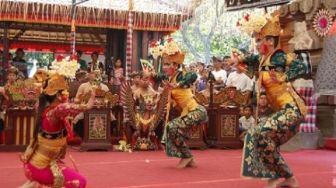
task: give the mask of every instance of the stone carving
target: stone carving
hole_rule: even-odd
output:
[[[295,50],[298,50],[311,49],[313,44],[313,40],[309,35],[308,31],[307,30],[307,26],[305,21],[301,22],[296,22],[294,25],[294,36],[289,41],[289,43],[294,45]]]

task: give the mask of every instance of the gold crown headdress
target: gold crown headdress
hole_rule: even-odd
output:
[[[162,57],[169,63],[183,64],[185,56],[185,53],[182,52],[178,45],[173,39],[171,36],[167,36],[163,41],[152,42],[151,45],[150,49],[150,53],[152,54],[155,59],[160,56]]]
[[[267,18],[267,22],[262,28],[260,32],[260,34],[262,37],[269,36],[280,36],[281,29],[279,20],[279,16],[278,15],[274,15],[269,18]]]
[[[60,91],[64,91],[68,90],[68,84],[66,78],[62,75],[60,75],[56,73],[56,74],[51,75],[47,80],[46,86],[43,91],[46,94],[50,96],[52,96],[56,94]]]
[[[75,78],[76,73],[79,67],[79,66],[76,60],[72,58],[65,59],[61,56],[58,56],[54,62],[52,62],[51,70],[38,70],[34,76],[34,79],[38,82],[42,83],[44,89],[43,90],[44,93],[51,96],[56,94],[60,91],[64,91],[68,90],[68,85],[67,78],[71,78],[71,79]]]
[[[253,34],[254,33],[259,33],[264,26],[266,25],[267,21],[266,16],[264,15],[253,15],[245,14],[243,18],[237,21],[237,26],[239,29],[241,31],[249,35]]]

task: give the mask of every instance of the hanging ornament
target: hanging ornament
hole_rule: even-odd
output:
[[[325,37],[330,29],[332,25],[333,21],[333,17],[331,13],[327,10],[325,9],[321,9],[314,15],[313,20],[313,26],[314,30],[317,34],[317,35],[321,37]]]

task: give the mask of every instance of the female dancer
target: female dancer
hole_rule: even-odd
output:
[[[163,141],[166,146],[166,154],[171,157],[175,157],[182,158],[176,168],[184,168],[188,166],[196,166],[195,162],[191,153],[185,142],[188,136],[188,131],[194,126],[200,125],[207,121],[207,112],[205,108],[197,103],[193,96],[191,85],[196,81],[197,77],[196,73],[182,71],[178,70],[183,63],[185,55],[181,52],[173,40],[169,38],[165,45],[165,49],[162,56],[163,58],[163,74],[162,78],[167,78],[162,82],[170,88],[170,99],[176,103],[175,107],[181,109],[182,111],[180,116],[168,122],[165,127],[165,133],[163,137]]]
[[[74,117],[81,112],[92,107],[94,102],[94,90],[90,99],[86,105],[77,105],[66,102],[67,100],[67,91],[68,87],[65,77],[60,75],[56,74],[46,80],[43,87],[43,91],[39,99],[39,104],[34,135],[34,139],[28,147],[26,152],[20,157],[24,164],[25,174],[30,181],[21,187],[31,187],[36,181],[40,184],[57,188],[65,187],[66,188],[84,188],[86,185],[86,179],[74,170],[63,165],[60,160],[65,157],[67,131],[68,122],[67,117]]]
[[[258,80],[258,88],[264,87],[265,91],[274,113],[264,122],[260,122],[259,125],[250,130],[246,136],[243,154],[242,169],[242,175],[247,177],[262,178],[268,179],[268,188],[275,188],[278,184],[280,177],[285,179],[279,186],[298,187],[298,182],[280,154],[279,147],[296,134],[301,120],[306,113],[304,102],[296,93],[291,86],[289,81],[305,73],[305,65],[298,61],[292,61],[288,55],[278,48],[280,31],[281,30],[278,18],[272,16],[256,35],[257,44],[257,48],[261,57]]]

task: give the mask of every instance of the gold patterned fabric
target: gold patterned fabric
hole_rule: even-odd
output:
[[[300,121],[302,118],[301,114],[297,106],[293,104],[288,104],[282,109],[271,115],[266,122],[263,122],[249,130],[245,138],[242,165],[242,175],[246,177],[267,178],[271,179],[278,178],[287,178],[293,175],[291,171],[280,154],[280,145],[288,141],[291,137],[295,135],[298,129]]]
[[[181,117],[186,115],[190,112],[196,109],[199,105],[195,99],[191,88],[173,88],[171,92],[172,99],[175,101],[176,105],[182,109]],[[171,82],[172,83],[178,83],[177,80],[177,79],[178,74]]]
[[[287,63],[286,54],[280,50],[276,50],[275,52],[263,58],[260,63],[258,83],[258,88],[264,87],[268,100],[271,104],[272,109],[275,111],[266,121],[262,121],[256,126],[249,130],[245,138],[242,165],[242,175],[247,177],[266,178],[272,179],[279,178],[288,178],[294,175],[291,171],[280,154],[280,146],[286,142],[297,133],[300,123],[306,111],[305,107],[300,104],[304,104],[303,100],[294,92],[292,86],[287,81],[285,72],[285,67]],[[275,68],[273,70],[261,69],[266,66],[271,66]]]
[[[33,156],[31,157],[30,162],[33,165],[40,168],[44,168],[50,165],[50,163],[54,160],[60,158],[63,154],[64,156],[64,147],[66,147],[66,138],[52,139],[54,140],[44,138],[40,135],[39,134],[38,139],[37,147]]]

